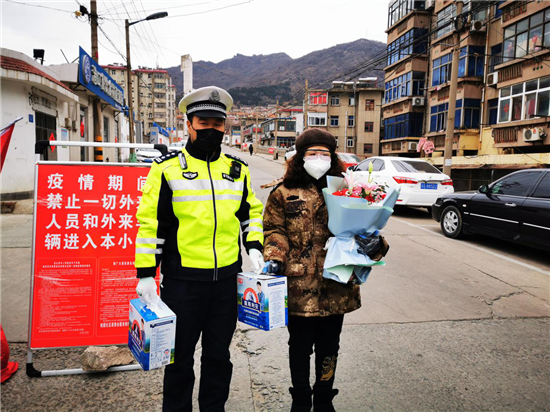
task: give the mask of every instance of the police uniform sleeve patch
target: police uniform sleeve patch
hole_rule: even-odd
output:
[[[164,162],[165,161],[173,158],[178,156],[179,151],[172,151],[167,154],[166,155],[155,158],[154,161],[159,164]]]
[[[237,161],[248,167],[249,166],[247,162],[238,157],[233,155],[227,154],[224,153],[225,156],[229,158]]]

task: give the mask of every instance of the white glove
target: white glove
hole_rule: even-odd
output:
[[[249,257],[251,261],[253,268],[254,272],[259,274],[262,270],[265,265],[262,252],[256,249],[250,249],[249,253]]]
[[[140,278],[139,282],[136,288],[137,295],[139,296],[140,301],[153,311],[157,308],[160,298],[157,293],[157,286],[155,281],[153,277],[147,277],[143,278]]]

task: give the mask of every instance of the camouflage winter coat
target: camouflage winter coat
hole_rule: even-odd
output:
[[[288,277],[288,304],[289,314],[308,317],[325,316],[348,313],[357,309],[361,306],[359,286],[352,284],[343,284],[322,277],[324,262],[326,253],[324,249],[327,239],[332,236],[328,228],[328,214],[322,193],[312,183],[304,187],[290,189],[281,184],[273,190],[268,199],[264,212],[264,260],[278,260],[283,263],[283,274]]]

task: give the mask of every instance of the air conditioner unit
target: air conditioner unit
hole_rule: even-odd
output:
[[[72,123],[71,119],[67,117],[67,118],[64,119],[65,125],[65,127],[70,129],[72,125]]]
[[[417,150],[418,142],[408,142],[408,151],[415,151]]]
[[[424,106],[425,104],[425,98],[423,97],[414,97],[412,101],[412,106]]]
[[[435,0],[426,0],[425,5],[425,10],[427,10],[431,8],[435,5]]]
[[[489,73],[487,77],[487,85],[490,86],[496,86],[498,82],[498,72],[492,72],[494,73]]]
[[[523,129],[523,140],[526,142],[532,142],[541,140],[541,136],[543,133],[542,128],[525,128],[527,129]]]
[[[472,32],[479,31],[484,31],[486,30],[486,26],[483,21],[479,20],[473,20],[471,23],[470,27],[470,31],[474,31]]]

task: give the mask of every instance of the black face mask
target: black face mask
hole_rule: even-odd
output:
[[[206,129],[202,129],[196,130],[197,136],[193,144],[198,149],[206,153],[212,153],[220,149],[224,134],[224,132],[213,128]]]

